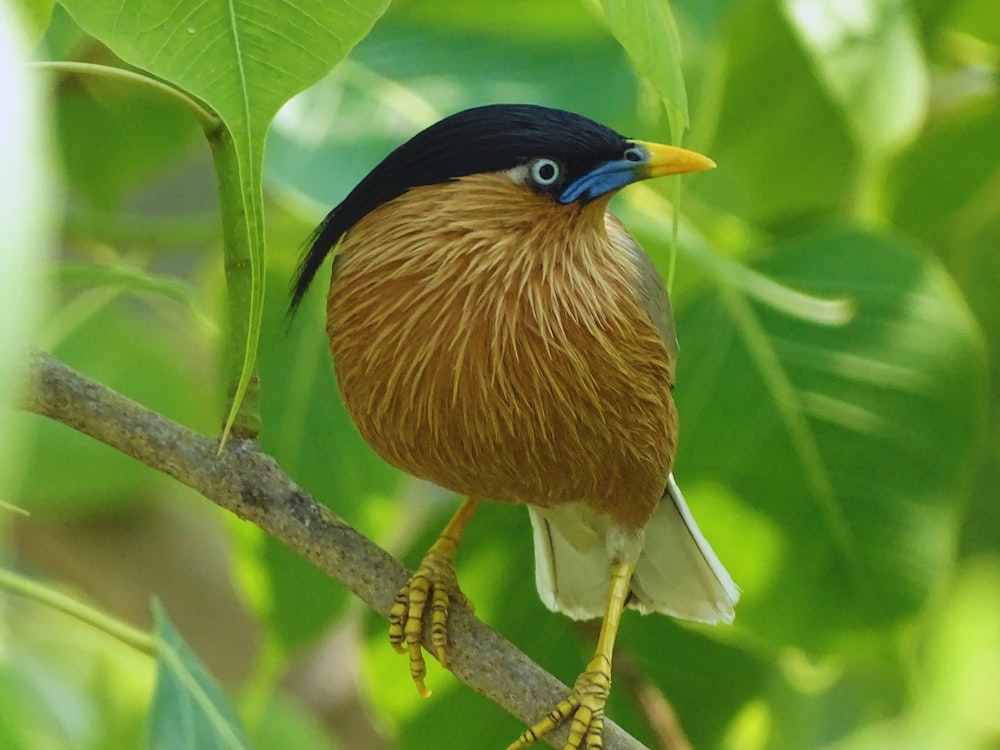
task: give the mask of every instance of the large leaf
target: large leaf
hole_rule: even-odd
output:
[[[18,11],[25,30],[31,41],[36,42],[42,37],[49,23],[53,10],[54,0],[17,0],[8,4]]]
[[[842,314],[821,322],[751,301],[727,284],[680,315],[682,353],[677,391],[682,427],[678,474],[692,489],[692,505],[745,593],[736,621],[768,640],[824,650],[846,632],[871,632],[915,614],[951,560],[959,501],[971,461],[979,455],[984,398],[984,356],[977,328],[951,282],[936,263],[897,239],[853,230],[818,231],[779,249],[760,270],[788,286],[842,303]],[[745,505],[737,516],[714,504],[699,509],[698,479],[724,481]],[[761,517],[761,522],[726,525],[747,512]]]
[[[227,221],[245,220],[245,240],[229,244],[248,248],[248,257],[226,258],[230,269],[249,264],[251,281],[238,303],[246,306],[241,374],[233,405],[237,407],[253,372],[263,310],[264,280],[264,234],[261,177],[265,137],[271,121],[284,101],[325,75],[366,34],[388,4],[386,0],[365,0],[361,2],[325,2],[321,0],[273,3],[184,0],[126,0],[115,2],[65,0],[64,4],[84,29],[107,45],[124,60],[154,73],[206,102],[220,115],[231,136],[233,158],[229,159],[233,173],[225,176],[219,186],[237,185],[239,210],[230,211]]]
[[[154,602],[154,614],[157,658],[157,678],[150,719],[149,746],[150,750],[249,750],[250,744],[240,723],[215,680],[173,627],[161,604]]]

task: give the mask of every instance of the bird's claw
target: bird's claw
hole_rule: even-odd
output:
[[[597,655],[591,662],[585,672],[580,675],[569,695],[555,706],[545,717],[524,731],[516,741],[508,746],[507,750],[519,750],[532,744],[550,732],[568,721],[570,725],[569,735],[563,750],[601,750],[603,746],[603,726],[605,706],[610,689],[610,664],[603,656]]]
[[[426,664],[422,649],[424,637],[424,616],[430,600],[430,632],[431,646],[436,657],[443,666],[447,666],[447,648],[448,638],[447,625],[449,606],[453,599],[469,604],[468,600],[459,591],[456,576],[450,558],[432,548],[425,557],[407,584],[398,593],[389,614],[389,637],[391,645],[400,653],[408,653],[411,676],[419,693],[424,697],[428,697],[431,691],[425,686]]]

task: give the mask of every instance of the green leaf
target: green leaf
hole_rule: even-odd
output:
[[[848,229],[822,230],[775,249],[774,257],[758,269],[778,282],[829,300],[840,300],[847,315],[821,323],[748,300],[740,290],[726,284],[678,316],[682,348],[677,393],[682,428],[677,473],[682,486],[690,486],[693,511],[744,592],[736,622],[766,640],[825,650],[847,632],[872,633],[916,614],[953,556],[955,520],[970,467],[980,454],[985,397],[984,353],[976,325],[948,277],[934,261],[895,238]],[[739,516],[699,512],[698,479],[723,480],[750,514],[762,516],[767,522],[726,525],[718,519]],[[765,572],[759,568],[760,556],[773,559]],[[748,579],[740,574],[744,567],[758,571]]]
[[[326,74],[365,35],[387,6],[387,0],[368,0],[364,2],[326,2],[319,0],[291,3],[233,5],[226,2],[126,0],[119,2],[94,2],[90,0],[65,0],[64,4],[81,26],[125,60],[170,82],[210,105],[225,123],[230,139],[216,139],[213,146],[217,160],[225,160],[219,176],[225,219],[229,224],[226,265],[230,273],[234,337],[233,357],[242,362],[228,424],[232,423],[254,371],[263,308],[265,256],[261,178],[264,142],[271,120],[285,101]],[[249,281],[238,269],[249,267]]]
[[[54,0],[16,0],[10,5],[16,10],[25,32],[30,37],[31,41],[36,42],[42,38],[50,22],[54,5]]]
[[[339,750],[343,747],[333,734],[323,716],[310,707],[281,692],[276,692],[266,710],[266,720],[259,723],[253,734],[254,745],[259,750],[286,750],[290,748],[297,750]]]
[[[188,315],[170,314],[172,303],[151,307],[158,314],[148,315],[149,306],[122,304],[122,289],[102,286],[63,296],[59,307],[44,319],[44,338],[37,343],[64,361],[78,363],[96,380],[194,429],[211,430],[218,407],[218,393],[210,362],[215,340],[201,334]],[[170,478],[101,443],[51,420],[43,420],[26,413],[9,411],[13,425],[23,429],[22,440],[34,448],[23,463],[24,474],[32,479],[21,491],[0,479],[0,496],[17,498],[17,503],[37,514],[63,514],[63,518],[96,511],[107,513],[115,507],[137,503],[166,487],[176,486]]]
[[[66,87],[57,101],[58,136],[67,179],[81,202],[106,212],[118,208],[122,201],[132,196],[141,182],[177,161],[183,151],[190,151],[198,132],[188,112],[156,92],[95,77],[81,76]]]
[[[706,196],[723,209],[764,226],[839,209],[851,185],[857,154],[844,120],[811,69],[809,61],[774,3],[743,3],[734,8],[725,27],[723,68],[725,95],[719,107],[714,141],[701,149],[719,163],[719,169],[689,181],[691,193]]]
[[[681,64],[680,36],[669,2],[665,0],[600,0],[613,34],[627,51],[636,69],[653,87],[662,98],[666,109],[673,141],[678,144],[689,123],[687,96]]]
[[[906,0],[861,0],[847,4],[839,0],[783,0],[783,8],[790,24],[831,96],[850,125],[856,142],[866,152],[880,154],[896,150],[915,136],[922,123],[928,102],[929,80],[914,22]]]
[[[65,263],[56,267],[52,275],[58,283],[65,285],[77,284],[89,287],[108,287],[140,297],[147,297],[153,300],[168,300],[184,308],[203,331],[214,334],[214,325],[206,316],[191,284],[180,277],[163,275],[125,266]]]
[[[619,694],[612,690],[612,697],[620,705],[627,706],[635,698],[625,691],[630,687],[628,673],[641,675],[662,692],[677,715],[693,748],[722,747],[721,736],[730,721],[744,705],[763,690],[772,676],[773,665],[753,651],[718,642],[715,637],[732,634],[732,630],[725,626],[695,629],[663,615],[642,616],[631,611],[623,620],[619,635],[617,661]],[[656,747],[655,741],[650,741],[650,747]]]
[[[995,213],[997,175],[1000,170],[1000,150],[984,148],[1000,131],[1000,104],[995,96],[983,96],[943,114],[915,145],[901,154],[894,167],[891,182],[894,195],[893,218],[897,225],[919,236],[938,241],[946,254],[959,252],[965,238],[974,231],[977,223],[988,221]]]
[[[58,718],[54,713],[54,708],[38,695],[38,690],[25,690],[25,677],[6,656],[0,662],[0,728],[0,746],[8,750],[35,750],[39,747],[64,747],[59,737]]]
[[[157,652],[157,676],[151,711],[148,745],[151,750],[249,750],[250,744],[240,723],[215,680],[173,627],[163,606],[157,600],[153,606]]]

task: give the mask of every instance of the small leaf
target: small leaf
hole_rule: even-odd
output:
[[[638,73],[648,81],[664,100],[673,142],[679,142],[689,123],[687,98],[681,65],[680,36],[669,3],[665,0],[600,0],[611,31],[628,53]]]
[[[158,601],[153,604],[157,657],[157,675],[150,722],[148,745],[151,750],[247,750],[251,747],[242,726],[215,680],[173,627],[163,606]]]
[[[166,299],[176,303],[186,310],[203,331],[214,334],[214,324],[204,313],[190,283],[179,277],[158,274],[130,267],[95,264],[74,264],[68,263],[57,266],[52,274],[56,282],[64,285],[77,284],[93,287],[100,287],[104,286],[142,297]]]

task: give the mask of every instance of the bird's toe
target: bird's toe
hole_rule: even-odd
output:
[[[449,606],[452,600],[467,601],[458,588],[457,580],[451,560],[432,549],[423,560],[407,584],[398,593],[389,615],[389,641],[397,651],[409,655],[410,673],[419,693],[426,698],[430,693],[425,684],[426,664],[422,649],[425,633],[425,615],[429,613],[430,621],[430,647],[441,664],[447,667],[448,627]]]
[[[507,750],[520,750],[532,744],[565,723],[569,722],[569,735],[563,750],[600,750],[603,746],[603,723],[605,707],[610,688],[610,669],[603,657],[595,657],[585,672],[581,674],[570,694],[547,713],[545,717],[523,732],[515,742],[508,746]]]

